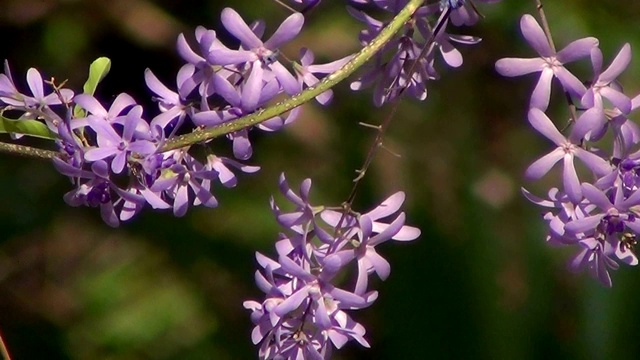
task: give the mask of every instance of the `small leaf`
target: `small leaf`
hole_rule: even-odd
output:
[[[106,76],[110,70],[111,64],[111,59],[104,57],[100,57],[93,62],[90,66],[89,76],[87,81],[84,85],[83,89],[85,94],[93,95],[98,85]]]
[[[93,62],[90,66],[88,78],[83,87],[83,90],[85,94],[93,95],[95,92],[99,83],[104,79],[110,70],[111,64],[111,60],[106,57],[100,57]],[[74,117],[78,118],[86,116],[86,112],[79,107],[80,106],[75,106],[74,111]]]
[[[47,125],[37,120],[16,120],[10,119],[0,116],[0,133],[11,133],[22,134],[28,136],[51,140],[55,140],[59,137],[50,130]]]

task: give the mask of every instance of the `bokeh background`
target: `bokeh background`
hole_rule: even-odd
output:
[[[565,267],[574,250],[546,246],[540,210],[523,200],[518,189],[524,185],[541,195],[557,181],[557,172],[534,184],[523,183],[522,174],[527,165],[550,148],[550,144],[526,125],[526,106],[536,77],[507,79],[497,76],[492,64],[502,56],[534,56],[521,39],[518,26],[520,14],[535,12],[534,0],[504,0],[501,4],[480,7],[486,18],[479,25],[457,31],[483,37],[481,45],[463,48],[465,66],[454,70],[441,67],[442,80],[431,83],[427,102],[404,101],[384,144],[401,158],[381,151],[360,189],[356,207],[363,211],[397,190],[406,191],[408,222],[423,229],[421,238],[413,243],[385,244],[381,250],[393,266],[389,280],[372,282],[381,294],[375,306],[352,315],[367,327],[372,351],[351,344],[334,356],[338,359],[420,359],[424,358],[525,359],[549,358],[634,359],[640,355],[639,269],[624,267],[614,273],[614,289],[606,289],[583,274],[572,274]],[[352,93],[344,83],[327,109],[310,103],[298,121],[279,134],[252,133],[256,151],[250,163],[262,166],[260,173],[241,177],[238,188],[218,190],[219,209],[192,209],[184,219],[149,211],[115,230],[103,224],[96,209],[70,208],[61,200],[70,183],[45,162],[1,155],[0,182],[0,330],[14,359],[249,359],[257,357],[249,336],[252,325],[241,301],[263,297],[253,284],[256,251],[272,254],[278,228],[267,205],[270,194],[276,193],[278,173],[285,172],[292,185],[312,177],[314,203],[339,204],[347,197],[355,169],[359,167],[374,134],[357,122],[380,123],[390,108],[373,109],[369,92]],[[231,5],[247,19],[267,19],[269,34],[289,12],[270,0],[183,0],[0,0],[0,59],[9,59],[15,78],[22,79],[30,66],[80,89],[90,62],[100,55],[113,59],[112,71],[98,92],[106,100],[124,90],[151,107],[143,79],[143,69],[150,67],[165,83],[173,83],[181,61],[174,48],[176,36],[183,31],[191,41],[196,25],[217,29],[221,8]],[[604,1],[598,0],[546,1],[547,13],[558,47],[582,36],[599,37],[607,64],[625,42],[630,42],[636,55],[640,54],[640,2],[633,0]],[[326,1],[308,16],[304,34],[282,51],[294,58],[300,46],[311,47],[322,62],[336,59],[357,50],[360,25],[346,14],[344,1]],[[621,80],[631,96],[640,92],[640,56],[636,58]],[[548,113],[560,122],[568,115],[558,91]],[[588,61],[572,68],[589,79]]]

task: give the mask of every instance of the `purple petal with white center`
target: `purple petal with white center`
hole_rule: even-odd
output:
[[[373,226],[372,221],[368,216],[364,215],[362,215],[358,221],[359,221],[359,225],[362,232],[362,235],[363,239],[367,239],[371,236]],[[369,245],[369,240],[365,240]],[[344,225],[344,221],[342,225],[343,227]]]
[[[27,72],[27,82],[30,89],[33,95],[37,99],[43,99],[44,97],[43,79],[37,69],[31,67]]]
[[[278,260],[283,270],[295,277],[296,277],[307,282],[315,281],[316,277],[311,274],[291,259],[286,256],[280,256]]]
[[[125,93],[120,93],[114,100],[109,109],[106,116],[110,119],[114,119],[122,113],[122,111],[128,107],[136,104],[135,100],[129,95]]]
[[[188,194],[188,190],[186,186],[178,186],[175,196],[173,210],[174,216],[181,217],[185,215],[188,209],[189,203]]]
[[[269,268],[273,270],[278,270],[281,266],[279,263],[272,259],[262,254],[263,253],[256,252],[255,255],[256,260],[261,267],[265,269]]]
[[[574,148],[574,155],[580,159],[589,169],[599,176],[603,176],[609,174],[612,170],[612,166],[608,161],[593,153],[578,147]]]
[[[595,229],[599,225],[601,221],[605,214],[599,214],[584,218],[571,221],[565,225],[565,230],[570,233],[574,234],[583,233],[587,233]]]
[[[108,203],[106,204],[101,204],[100,209],[102,219],[110,226],[113,227],[118,227],[119,225],[119,221],[117,216],[113,208],[113,204],[112,203]]]
[[[609,83],[614,81],[628,66],[630,62],[632,57],[630,44],[626,43],[621,49],[614,59],[609,67],[605,71],[601,73],[599,77],[599,81],[603,83]]]
[[[554,208],[555,208],[555,204],[554,202],[549,200],[543,199],[534,195],[531,193],[526,189],[522,187],[521,190],[526,199],[535,204],[543,207]]]
[[[198,183],[192,180],[189,183],[195,194],[194,206],[202,205],[210,208],[214,208],[218,206],[218,202],[216,198],[212,195],[210,191],[205,188]]]
[[[418,228],[411,226],[404,225],[400,229],[391,239],[398,241],[411,241],[416,239],[420,236],[421,232]],[[376,223],[374,223],[374,227],[373,231],[376,231]]]
[[[598,108],[591,108],[582,114],[577,120],[573,127],[569,136],[569,141],[574,144],[579,144],[586,134],[592,131],[596,130],[602,126],[602,120],[605,116],[602,110]]]
[[[177,42],[177,50],[179,55],[187,62],[195,65],[205,61],[206,60],[194,52],[188,44],[182,32],[178,37]]]
[[[253,112],[258,106],[258,102],[260,98],[260,93],[262,89],[264,71],[263,70],[261,62],[257,61],[252,64],[250,72],[242,91],[241,102],[241,107],[244,112]]]
[[[606,98],[618,109],[624,114],[628,114],[631,112],[632,106],[631,100],[626,95],[619,91],[611,87],[604,87],[600,89],[601,95]]]
[[[105,118],[107,117],[107,112],[105,108],[92,96],[87,94],[80,94],[75,96],[74,102],[78,105],[90,113],[97,116]]]
[[[282,23],[270,38],[270,39],[265,42],[264,45],[267,49],[274,50],[278,48],[282,45],[290,41],[297,36],[300,32],[304,23],[304,16],[300,13],[294,13],[288,17]]]
[[[551,152],[545,155],[539,159],[529,166],[525,172],[525,176],[529,179],[533,180],[538,179],[547,174],[550,170],[558,161],[564,157],[565,153],[564,149],[560,148],[556,148]]]
[[[112,161],[111,166],[112,171],[117,174],[121,173],[124,169],[126,164],[126,160],[127,156],[125,151],[118,151]]]
[[[345,308],[363,308],[369,306],[376,300],[377,296],[377,292],[375,291],[370,293],[364,294],[364,297],[352,292],[351,292],[337,288],[333,288],[330,293],[335,299],[341,302],[341,305]]]
[[[544,32],[534,17],[528,14],[526,14],[521,17],[520,25],[522,34],[531,47],[540,55],[544,57],[550,57],[554,55],[554,53],[549,44]]]
[[[554,74],[553,70],[549,68],[544,68],[541,73],[538,81],[532,93],[530,103],[530,108],[537,108],[542,110],[546,110],[549,104],[550,98],[551,84]]]
[[[379,205],[365,215],[369,216],[373,220],[381,219],[393,214],[399,210],[403,203],[405,199],[405,192],[399,191],[392,195],[386,199]]]
[[[241,133],[242,135],[234,137],[232,146],[233,148],[233,152],[235,157],[242,160],[246,160],[250,158],[252,154],[252,147],[250,142],[247,136],[248,136],[247,131],[243,130],[244,131],[238,132],[235,134]]]
[[[144,155],[148,155],[154,153],[156,150],[156,145],[153,143],[147,140],[138,140],[133,142],[128,145],[127,150],[130,152]]]
[[[336,273],[350,262],[356,257],[355,252],[352,248],[351,250],[342,250],[329,255],[324,258],[323,263],[325,271],[329,271],[331,273]]]
[[[559,62],[563,64],[575,61],[590,55],[591,51],[594,47],[598,46],[599,42],[596,38],[592,37],[589,37],[580,39],[574,41],[569,44],[563,49],[557,53],[556,57]]]
[[[640,189],[638,190],[637,190],[623,202],[619,205],[623,208],[626,209],[630,208],[634,206],[640,205]],[[617,206],[620,203],[616,203]]]
[[[104,159],[109,157],[119,152],[115,147],[99,147],[95,148],[91,148],[86,151],[84,155],[84,160],[91,162]]]
[[[573,161],[573,156],[570,154],[565,154],[564,158],[563,169],[563,184],[565,193],[566,193],[571,201],[577,204],[582,200],[582,193],[580,184],[575,168]]]
[[[354,289],[354,294],[363,294],[366,292],[368,284],[368,266],[367,262],[364,258],[360,258],[357,262],[358,269],[356,283]]]
[[[368,245],[375,246],[390,239],[401,229],[404,224],[405,220],[405,215],[403,211],[389,226],[380,233],[373,237],[368,240]]]
[[[300,92],[301,88],[298,82],[294,76],[281,64],[278,62],[270,64],[270,68],[275,75],[278,81],[284,90],[288,95],[294,95]]]
[[[122,140],[122,139],[116,132],[113,128],[106,120],[98,118],[92,117],[87,118],[87,123],[96,133],[97,142],[100,147],[118,146]]]
[[[107,163],[104,161],[100,160],[91,164],[91,171],[99,177],[106,179],[110,178],[109,177],[109,172]]]
[[[513,77],[541,71],[544,67],[546,63],[544,59],[538,58],[525,59],[523,58],[504,58],[498,60],[495,65],[496,71],[503,76],[509,77]]]
[[[528,117],[529,122],[533,127],[535,129],[558,146],[562,146],[567,142],[564,136],[558,131],[556,127],[546,114],[541,110],[537,108],[533,108],[529,110]]]
[[[267,294],[270,292],[273,287],[273,285],[264,277],[260,271],[256,271],[254,275],[255,282],[258,288],[262,291]]]
[[[606,195],[602,191],[591,184],[587,183],[582,183],[582,189],[584,197],[594,204],[603,211],[607,211],[609,209],[613,207],[613,205]]]
[[[443,41],[440,45],[441,45],[441,50],[443,58],[448,65],[455,68],[460,67],[463,63],[463,59],[462,55],[452,44],[447,41]]]
[[[235,107],[240,107],[241,103],[241,98],[237,90],[226,78],[216,73],[213,76],[213,81],[216,93],[223,97],[228,103]]]
[[[153,92],[159,96],[165,101],[175,105],[176,104],[180,104],[180,100],[178,94],[172,91],[163,84],[155,75],[151,70],[147,68],[144,73],[144,77],[148,88]]]
[[[205,55],[207,59],[211,64],[224,66],[227,65],[241,64],[241,63],[254,61],[258,59],[256,54],[250,51],[240,50],[233,50],[225,48],[216,48]]]
[[[231,8],[226,7],[221,14],[221,20],[225,28],[245,46],[251,49],[257,48],[263,46],[262,42],[249,27],[238,13]]]
[[[308,294],[309,286],[306,286],[300,289],[299,289],[292,294],[286,299],[280,303],[273,309],[273,313],[281,317],[297,309],[301,305],[304,300],[308,298]]]
[[[279,189],[282,194],[290,201],[296,205],[300,207],[305,207],[306,203],[296,194],[292,191],[286,180],[284,173],[281,173],[279,179]]]
[[[150,204],[153,209],[167,209],[171,207],[170,205],[154,192],[149,189],[143,188],[141,191],[141,193],[147,202],[148,203]]]
[[[390,265],[386,259],[381,256],[372,248],[367,248],[366,253],[366,258],[380,278],[382,280],[386,280],[390,274],[391,268],[390,270]]]
[[[594,75],[595,78],[599,78],[599,77],[601,73],[603,62],[603,56],[601,50],[597,47],[593,47],[590,52],[590,57],[592,65],[592,68]]]
[[[564,67],[556,67],[554,73],[563,86],[565,90],[574,95],[579,97],[583,96],[587,89],[582,82]]]

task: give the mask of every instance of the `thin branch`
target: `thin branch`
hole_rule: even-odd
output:
[[[544,32],[546,36],[550,46],[555,54],[556,50],[554,42],[551,33],[550,29],[543,7],[541,0],[535,0],[536,2],[536,7],[540,16]]]
[[[59,155],[58,153],[53,151],[41,149],[23,145],[5,143],[0,141],[0,152],[31,158],[50,160]]]
[[[399,94],[395,99],[392,107],[389,113],[378,128],[376,136],[368,151],[366,158],[361,168],[357,170],[358,175],[354,180],[353,187],[347,200],[343,205],[346,210],[350,210],[356,196],[358,187],[376,155],[379,148],[383,147],[383,140],[385,133],[396,113],[399,107],[401,99],[405,92],[406,87],[401,90]],[[451,9],[447,8],[442,14],[438,20],[434,29],[418,56],[412,63],[407,72],[409,79],[412,79],[417,70],[420,62],[428,53],[435,41],[436,37],[443,28],[451,13]],[[399,79],[400,75],[398,75],[390,87],[393,88],[393,84]]]

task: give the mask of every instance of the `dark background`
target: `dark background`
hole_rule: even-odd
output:
[[[501,79],[492,68],[495,61],[504,56],[536,56],[521,39],[518,25],[521,14],[535,12],[534,0],[504,0],[501,4],[480,7],[487,18],[473,28],[458,29],[457,33],[481,36],[484,42],[474,47],[461,46],[466,61],[462,69],[441,69],[442,80],[431,83],[426,102],[404,101],[384,143],[401,158],[382,151],[368,174],[355,203],[363,211],[398,190],[407,192],[408,223],[420,227],[423,235],[414,243],[384,244],[380,250],[393,266],[387,282],[373,281],[381,296],[373,307],[351,315],[366,326],[372,351],[351,344],[335,354],[337,359],[500,358],[545,358],[636,359],[640,353],[640,310],[635,302],[640,293],[638,269],[625,267],[613,274],[614,289],[606,289],[583,274],[575,275],[565,268],[576,249],[549,248],[544,241],[545,228],[538,209],[524,200],[518,189],[524,185],[542,196],[557,180],[557,172],[533,184],[523,182],[522,174],[527,165],[550,149],[548,141],[528,128],[525,116],[535,77]],[[251,133],[256,151],[250,163],[262,166],[260,173],[241,176],[237,189],[218,189],[219,209],[192,209],[184,219],[148,210],[116,231],[103,224],[96,209],[66,207],[61,197],[71,185],[46,162],[3,155],[0,167],[0,330],[14,359],[253,359],[258,349],[250,343],[251,323],[241,301],[263,297],[253,283],[255,250],[271,255],[278,230],[268,207],[268,196],[277,192],[277,177],[283,171],[294,186],[308,176],[314,180],[313,203],[338,205],[347,197],[354,173],[363,160],[373,133],[357,122],[380,123],[390,108],[373,109],[369,92],[353,93],[342,83],[329,109],[309,104],[298,121],[278,134]],[[150,94],[144,86],[143,71],[148,66],[170,87],[182,62],[175,51],[175,37],[183,31],[190,40],[197,25],[217,29],[222,6],[233,6],[247,20],[266,18],[269,35],[289,12],[272,1],[47,0],[0,0],[0,59],[7,58],[19,83],[30,66],[80,89],[91,61],[101,55],[113,59],[112,72],[97,92],[105,100],[125,91],[147,104]],[[599,37],[607,65],[625,42],[630,42],[636,55],[640,46],[640,1],[546,1],[546,10],[558,47],[583,36]],[[306,18],[305,33],[282,51],[294,58],[300,46],[311,47],[322,61],[331,61],[357,50],[360,25],[346,14],[344,1],[326,1]],[[640,91],[638,60],[634,60],[621,80],[632,97]],[[568,113],[557,90],[548,114],[560,123]],[[571,68],[586,79],[591,76],[587,60]]]

